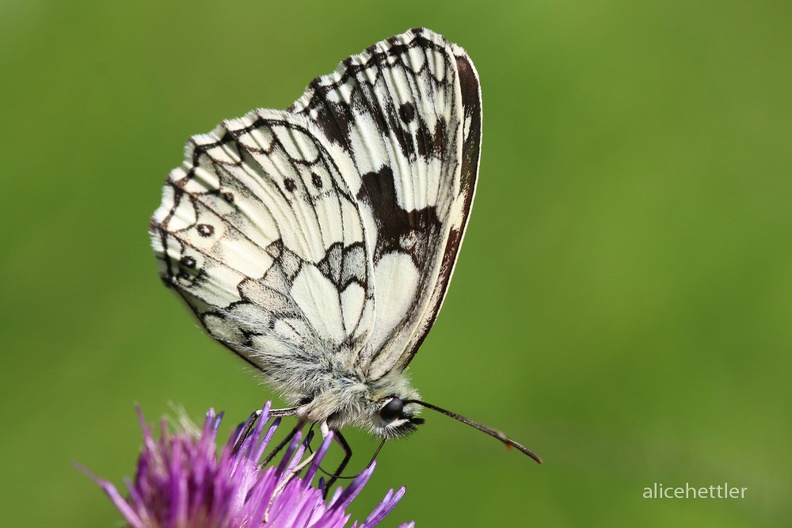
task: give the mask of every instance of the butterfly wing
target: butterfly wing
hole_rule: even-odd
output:
[[[357,358],[373,380],[394,369],[403,369],[414,355],[435,320],[449,284],[473,200],[478,169],[481,135],[481,98],[477,72],[465,51],[428,29],[415,29],[381,42],[342,62],[333,74],[315,79],[290,111],[316,122],[328,140],[348,155],[357,171],[344,175],[358,202],[367,235],[368,252],[372,256],[375,315],[371,336]]]
[[[450,279],[474,194],[481,133],[481,103],[477,73],[465,52],[431,31],[418,29],[393,37],[343,61],[333,74],[316,79],[288,111],[256,110],[239,119],[225,121],[209,134],[192,137],[187,145],[184,164],[168,175],[161,205],[152,218],[150,233],[164,283],[174,288],[211,335],[246,359],[286,394],[309,394],[316,363],[347,350],[370,380],[407,365],[435,320]]]
[[[307,394],[307,378],[299,373],[315,371],[317,358],[368,339],[373,306],[366,294],[372,267],[355,198],[340,173],[355,170],[323,144],[314,126],[302,117],[271,110],[256,110],[239,119],[225,121],[211,133],[192,137],[187,145],[185,163],[168,175],[161,205],[152,218],[150,233],[164,283],[174,288],[211,335],[246,359],[286,393]]]

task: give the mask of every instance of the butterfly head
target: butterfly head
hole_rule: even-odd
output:
[[[386,438],[391,438],[405,436],[414,431],[418,425],[424,423],[423,419],[416,416],[420,407],[407,402],[398,396],[393,395],[380,402],[380,406],[373,421],[375,432],[380,436]]]
[[[417,391],[411,387],[404,373],[400,371],[393,371],[377,380],[367,380],[361,377],[356,380],[349,371],[345,376],[333,375],[328,377],[328,383],[324,386],[324,390],[313,396],[294,398],[300,407],[298,413],[307,422],[325,423],[332,429],[338,430],[348,426],[358,427],[369,430],[371,434],[384,438],[403,437],[414,431],[424,420],[418,417],[422,407],[412,402],[419,397]]]

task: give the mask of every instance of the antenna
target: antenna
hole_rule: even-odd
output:
[[[431,404],[418,400],[404,400],[404,404],[413,403],[428,408],[445,415],[470,426],[480,431],[501,441],[508,447],[515,447],[521,452],[527,455],[533,459],[538,463],[542,464],[542,459],[536,454],[522,445],[512,440],[500,431],[488,427],[482,424],[460,415]]]

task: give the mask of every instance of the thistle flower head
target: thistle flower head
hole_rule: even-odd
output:
[[[268,425],[269,402],[253,427],[249,421],[238,428],[217,458],[215,441],[222,415],[209,410],[199,435],[184,431],[170,434],[163,420],[159,439],[155,439],[139,411],[144,440],[134,481],[127,481],[128,497],[124,497],[112,483],[94,477],[132,528],[250,528],[265,525],[269,528],[340,528],[345,526],[351,516],[344,511],[367,482],[374,469],[374,463],[356,477],[346,489],[338,488],[329,500],[325,500],[321,486],[312,486],[321,460],[329,447],[333,435],[325,438],[302,476],[298,472],[307,448],[300,441],[301,433],[297,432],[278,465],[260,466],[260,461],[279,423],[279,419]],[[390,490],[381,502],[361,524],[355,522],[351,528],[369,528],[375,526],[394,508],[405,492],[403,487],[396,491]]]

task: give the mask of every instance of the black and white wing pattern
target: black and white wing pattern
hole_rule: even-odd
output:
[[[313,80],[304,93],[287,111],[255,110],[240,118],[225,121],[210,133],[189,139],[184,163],[167,177],[161,205],[152,218],[150,232],[163,281],[181,296],[210,334],[256,367],[293,401],[322,391],[325,373],[342,372],[368,383],[407,366],[435,320],[450,280],[472,204],[478,168],[481,136],[481,99],[477,72],[464,50],[428,29],[414,29],[378,43],[341,62],[334,73]]]

